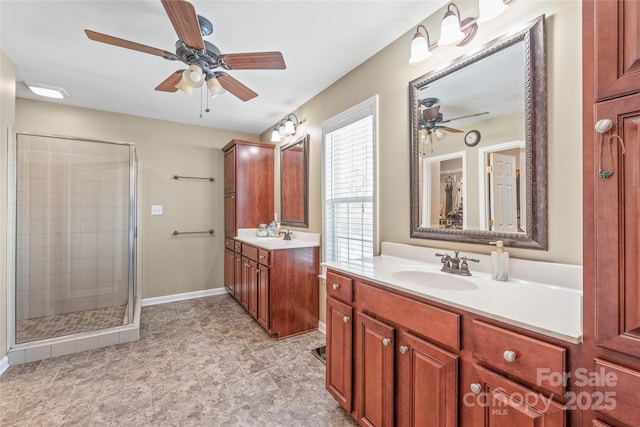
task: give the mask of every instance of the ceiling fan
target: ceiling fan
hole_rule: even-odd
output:
[[[213,26],[210,21],[200,15],[196,15],[194,6],[186,0],[160,0],[178,36],[178,40],[175,45],[175,53],[89,30],[85,30],[86,35],[92,40],[162,57],[168,60],[184,62],[189,68],[175,71],[154,89],[158,91],[175,92],[180,89],[190,93],[192,87],[200,87],[205,81],[211,94],[214,95],[227,91],[243,101],[255,98],[258,94],[224,71],[213,71],[217,69],[230,70],[286,69],[284,58],[280,52],[261,52],[224,54],[214,45],[202,38],[213,33]]]
[[[443,114],[440,111],[441,106],[439,98],[429,97],[420,101],[420,104],[425,107],[422,111],[422,118],[419,119],[420,128],[426,130],[428,134],[434,133],[437,130],[441,129],[440,132],[445,131],[451,133],[461,133],[464,131],[442,125],[444,124],[456,120],[473,117],[486,114],[490,112],[483,112],[466,115],[444,120]]]

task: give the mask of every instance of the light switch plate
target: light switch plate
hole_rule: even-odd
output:
[[[159,216],[163,215],[163,205],[152,205],[151,208],[151,215],[155,216]]]

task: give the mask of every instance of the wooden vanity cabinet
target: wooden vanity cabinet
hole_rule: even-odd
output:
[[[240,253],[236,253],[236,261],[240,256],[240,283],[236,283],[237,298],[242,305],[268,332],[280,338],[316,329],[318,325],[318,296],[317,278],[319,263],[319,247],[284,249],[269,251],[249,244],[237,242]]]
[[[585,0],[583,4],[583,169],[583,207],[584,323],[585,333],[583,366],[591,372],[598,373],[605,383],[602,373],[611,375],[609,384],[598,384],[585,387],[585,391],[595,398],[611,398],[611,404],[590,405],[583,426],[625,426],[638,425],[640,402],[636,395],[640,389],[640,267],[640,165],[640,39],[640,3],[632,0],[603,1]],[[612,119],[613,125],[610,133],[601,135],[593,131],[595,123],[603,119]],[[605,180],[599,176],[600,168],[615,172]],[[611,135],[618,135],[624,143],[624,149],[617,139],[608,140]]]
[[[269,224],[273,219],[274,211],[274,145],[233,139],[222,150],[224,154],[224,188],[225,236],[232,238],[236,236],[238,228],[255,228],[261,223]]]
[[[583,418],[575,411],[569,416],[563,405],[569,401],[563,396],[566,391],[578,392],[569,380],[567,385],[538,377],[538,367],[550,373],[561,374],[577,367],[577,346],[524,333],[520,330],[476,315],[411,296],[401,291],[372,283],[329,269],[326,278],[327,300],[327,391],[363,426],[431,426],[436,427],[479,426],[580,426]]]
[[[224,255],[224,285],[228,292],[232,295],[234,294],[235,280],[235,253],[233,250],[225,248]]]

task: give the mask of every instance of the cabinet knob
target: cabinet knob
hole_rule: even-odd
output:
[[[513,351],[508,350],[504,352],[503,355],[504,360],[510,363],[515,361],[517,357],[516,353]]]
[[[471,392],[474,394],[480,394],[482,390],[482,386],[480,384],[476,383],[472,383],[470,386]]]
[[[400,353],[404,354],[407,353],[408,349],[408,347],[403,345],[404,346],[400,346],[399,349]]]
[[[350,317],[348,316],[344,316],[343,318],[343,322],[346,323],[348,323],[350,319]]]
[[[263,255],[260,255],[259,258],[262,259],[266,256]]]
[[[236,197],[232,195],[232,196],[229,197],[232,199],[234,199]]]
[[[258,269],[256,269],[256,273],[260,273],[260,270]]]
[[[333,290],[338,290],[340,286],[339,284],[335,283],[332,286]]]
[[[388,338],[384,338],[382,341],[383,345],[386,346],[390,345],[391,341],[392,340]]]

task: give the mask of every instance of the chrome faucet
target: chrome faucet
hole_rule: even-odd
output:
[[[289,230],[285,230],[283,240],[291,240],[291,236],[292,232]]]
[[[475,259],[469,258],[465,256],[459,258],[459,251],[455,250],[455,256],[453,257],[447,254],[443,254],[437,253],[434,255],[441,257],[441,261],[442,265],[441,271],[453,274],[468,276],[471,276],[468,266],[468,262],[479,262],[479,259]]]

